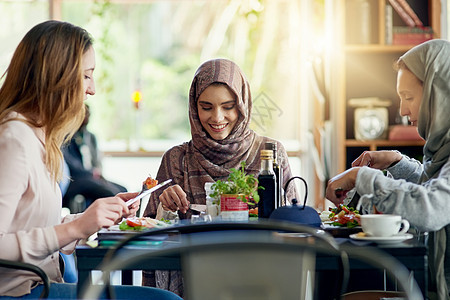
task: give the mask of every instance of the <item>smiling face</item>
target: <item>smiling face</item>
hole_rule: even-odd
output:
[[[417,121],[418,121],[420,105],[422,100],[423,90],[423,85],[421,81],[408,69],[405,66],[399,69],[397,76],[397,92],[401,100],[400,105],[400,114],[403,116],[407,116],[412,125],[417,126]]]
[[[216,140],[223,140],[229,135],[236,124],[239,114],[236,104],[236,97],[232,91],[224,84],[212,84],[205,89],[200,95],[197,101],[198,116],[203,127],[212,138]]]
[[[95,68],[95,53],[93,47],[89,47],[89,48],[83,55],[83,78],[84,96],[84,100],[86,100],[89,94],[90,95],[94,95],[95,93],[95,84],[93,74],[93,72]]]

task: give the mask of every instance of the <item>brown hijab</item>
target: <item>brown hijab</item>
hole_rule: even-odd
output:
[[[189,92],[189,112],[192,140],[186,143],[171,148],[164,155],[156,179],[161,182],[170,178],[174,181],[171,183],[180,185],[185,192],[191,204],[206,204],[206,198],[204,188],[204,183],[227,179],[231,168],[239,168],[241,161],[246,161],[246,173],[258,175],[260,167],[260,151],[264,146],[266,141],[273,141],[277,143],[279,163],[283,170],[283,183],[291,177],[291,173],[286,152],[282,144],[266,137],[259,136],[249,128],[252,106],[252,100],[248,82],[239,67],[231,61],[226,59],[214,59],[203,63],[196,72]],[[238,120],[228,137],[222,140],[213,140],[203,128],[198,116],[197,101],[201,93],[212,83],[222,83],[228,86],[236,96],[236,103],[239,113]],[[143,271],[143,284],[171,291],[183,297],[183,286],[181,273],[176,271]],[[163,191],[156,191],[151,196],[145,211],[144,216],[155,218],[159,201],[159,196]],[[287,196],[290,201],[295,195],[295,186],[291,184]],[[180,219],[189,218],[192,213],[189,209],[186,214],[179,213]]]
[[[251,121],[252,101],[249,84],[240,68],[232,61],[225,59],[215,59],[204,62],[197,70],[191,85],[189,96],[189,117],[191,128],[192,141],[173,147],[164,154],[157,176],[158,182],[171,178],[174,184],[180,185],[186,193],[190,203],[205,204],[206,199],[204,188],[205,183],[227,178],[231,168],[239,168],[242,161],[246,162],[246,172],[255,175],[259,174],[260,164],[259,154],[266,141],[275,141],[258,135],[248,127]],[[238,121],[228,137],[222,140],[213,140],[203,128],[198,116],[197,101],[201,93],[212,83],[221,83],[227,85],[236,96],[236,103],[239,113]],[[284,182],[291,177],[291,173],[288,162],[286,153],[281,143],[277,142],[279,160],[284,172]],[[144,215],[155,217],[161,191],[152,194]],[[190,218],[190,211],[185,215],[180,214],[180,218]],[[288,197],[294,194],[289,193]]]

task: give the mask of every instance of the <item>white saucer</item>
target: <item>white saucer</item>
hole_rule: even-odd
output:
[[[413,238],[413,234],[405,233],[407,234],[396,235],[388,237],[379,237],[367,236],[363,236],[356,234],[351,234],[349,237],[355,240],[362,241],[367,241],[374,242],[380,244],[389,244],[398,243]]]

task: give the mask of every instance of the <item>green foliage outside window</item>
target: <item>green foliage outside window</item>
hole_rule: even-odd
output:
[[[198,66],[207,59],[225,57],[234,60],[243,70],[250,81],[254,103],[254,112],[251,127],[260,134],[283,140],[299,140],[300,122],[309,113],[301,103],[308,100],[300,95],[308,81],[299,70],[306,58],[302,56],[300,40],[303,1],[281,0],[276,1],[264,0],[233,1],[229,0],[187,0],[117,1],[100,0],[96,1],[62,0],[62,19],[87,29],[94,36],[97,64],[94,75],[97,93],[88,100],[92,113],[90,128],[103,141],[121,140],[129,142],[133,140],[190,140],[190,130],[188,116],[188,94],[191,81]],[[8,7],[11,15],[13,11],[19,11],[17,20],[0,18],[0,24],[21,28],[15,35],[19,38],[34,25],[46,19],[45,15],[35,20],[25,12],[35,12],[38,5],[44,13],[49,8],[48,1],[16,2],[4,2],[0,0],[2,12]],[[143,99],[140,108],[136,110],[131,100],[131,94],[136,90],[141,90]],[[8,45],[10,54],[19,41],[17,37],[14,45]],[[10,61],[6,58],[0,57],[0,65]],[[6,31],[0,29],[0,41]],[[291,130],[284,130],[288,123]],[[0,51],[1,56],[8,51]]]
[[[284,27],[288,21],[283,17],[292,7],[292,1],[265,1],[151,1],[143,3],[98,1],[93,3],[72,1],[63,2],[63,19],[84,27],[94,35],[98,66],[94,74],[97,84],[97,94],[88,101],[91,106],[93,117],[90,127],[106,140],[117,139],[129,140],[138,139],[148,140],[157,139],[190,140],[190,129],[188,119],[188,96],[190,83],[198,66],[207,59],[218,57],[230,58],[239,64],[246,74],[251,84],[253,97],[263,105],[260,110],[256,105],[253,127],[258,133],[279,138],[295,138],[296,130],[288,137],[277,136],[282,130],[281,119],[295,121],[299,100],[296,88],[299,80],[291,74],[297,74],[298,66],[286,60],[287,56],[296,54],[288,43],[290,31]],[[131,99],[132,92],[137,89],[142,92],[143,99],[139,111],[134,108]]]

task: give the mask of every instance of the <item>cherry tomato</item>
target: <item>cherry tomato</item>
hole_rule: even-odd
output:
[[[349,209],[347,207],[343,205],[341,205],[341,209],[347,213],[350,213]]]
[[[258,214],[258,208],[252,208],[254,209],[249,209],[249,214]]]
[[[150,177],[148,177],[144,182],[145,186],[146,184],[147,189],[149,189],[157,185],[158,184],[158,180],[154,179]]]
[[[142,226],[142,224],[141,220],[140,220],[136,218],[132,219],[126,219],[127,225],[131,227],[135,227]]]

